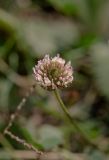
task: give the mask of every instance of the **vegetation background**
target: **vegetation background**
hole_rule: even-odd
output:
[[[74,71],[74,81],[70,87],[61,91],[61,95],[72,116],[77,120],[80,126],[90,139],[99,146],[102,150],[93,149],[84,143],[84,141],[69,123],[62,111],[58,108],[58,104],[52,92],[49,92],[37,86],[35,91],[29,98],[13,125],[11,131],[16,135],[24,139],[35,146],[35,147],[48,153],[47,160],[104,160],[109,159],[109,43],[108,39],[109,35],[109,0],[6,0],[8,1],[0,0],[0,160],[25,159],[35,159],[35,156],[33,152],[27,150],[20,144],[13,140],[8,136],[3,136],[3,130],[8,124],[10,115],[15,111],[17,106],[26,93],[34,82],[34,79],[32,73],[32,69],[39,59],[43,58],[47,53],[54,57],[58,53],[67,60],[71,60]]]

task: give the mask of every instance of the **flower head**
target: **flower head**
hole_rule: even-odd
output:
[[[73,70],[71,64],[71,62],[65,63],[65,60],[63,59],[58,55],[53,58],[50,58],[49,55],[45,55],[44,59],[40,60],[37,65],[36,64],[34,68],[33,69],[34,75],[37,83],[41,85],[44,88],[50,90],[54,90],[58,88],[63,88],[68,86],[73,80]]]

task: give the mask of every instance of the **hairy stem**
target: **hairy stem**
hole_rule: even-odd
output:
[[[73,120],[73,116],[72,118],[66,107],[61,98],[59,93],[57,89],[53,91],[55,92],[54,93],[59,103],[61,108],[65,114],[66,116],[69,120],[73,126],[76,130],[76,131],[80,133],[83,138],[87,143],[88,144],[96,148],[99,148],[93,143],[92,142],[83,131],[75,120],[74,118]]]

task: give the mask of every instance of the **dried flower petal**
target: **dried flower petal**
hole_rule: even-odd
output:
[[[73,70],[71,64],[71,62],[65,63],[65,60],[63,59],[58,55],[53,58],[50,58],[49,55],[45,55],[44,59],[40,60],[37,65],[36,64],[34,68],[33,69],[34,75],[37,83],[41,85],[44,88],[50,90],[55,90],[57,88],[61,88],[68,87],[68,86],[73,80]]]

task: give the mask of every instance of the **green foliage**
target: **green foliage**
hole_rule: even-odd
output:
[[[96,150],[95,151],[89,152],[88,156],[88,160],[104,160],[106,158],[104,154],[103,153]]]
[[[89,135],[90,139],[94,140],[94,139],[98,138],[100,134],[100,130],[99,125],[96,124],[96,121],[85,121],[85,122],[81,124],[81,129],[82,127],[84,131],[87,135],[88,137]]]
[[[5,2],[2,0],[0,3],[1,8],[0,11],[0,133],[0,158],[3,159],[12,159],[10,154],[8,154],[8,150],[24,149],[25,148],[8,137],[2,137],[3,128],[7,125],[11,112],[14,112],[22,97],[24,97],[29,88],[34,82],[32,74],[32,68],[38,60],[46,54],[54,56],[58,53],[68,61],[71,60],[74,71],[74,81],[70,87],[65,90],[62,90],[61,95],[72,116],[76,119],[89,138],[96,143],[107,152],[104,153],[94,149],[92,151],[90,148],[73,128],[69,124],[62,111],[58,109],[58,104],[52,94],[52,92],[48,92],[37,86],[34,94],[29,97],[28,101],[21,112],[12,129],[11,129],[14,133],[33,145],[37,148],[43,150],[55,151],[61,154],[61,159],[70,160],[74,159],[80,160],[84,160],[84,155],[87,160],[104,160],[108,154],[108,147],[109,143],[108,140],[109,132],[108,130],[109,122],[109,52],[108,35],[109,23],[108,19],[109,15],[109,0],[44,0],[36,1],[38,0],[18,1],[9,0]]]
[[[108,62],[109,58],[109,46],[107,42],[107,44],[103,43],[96,43],[98,44],[94,44],[91,48],[91,53],[90,53],[92,60],[93,64],[92,62],[92,68],[94,73],[95,79],[96,77],[96,82],[98,86],[98,87],[105,96],[107,96],[108,99],[109,97],[109,87],[108,89],[109,83],[109,60]]]
[[[6,109],[6,111],[9,103],[9,97],[10,91],[12,87],[12,83],[11,83],[8,81],[4,79],[1,79],[0,82],[0,89],[2,92],[0,94],[0,101],[1,107]]]
[[[74,1],[70,0],[48,0],[48,2],[50,2],[57,10],[61,11],[66,14],[68,15],[72,15],[76,13],[78,13],[78,9]]]
[[[39,130],[38,132],[39,136],[39,142],[43,145],[44,149],[48,150],[54,148],[63,143],[63,136],[61,130],[59,128],[48,125],[43,125]]]

